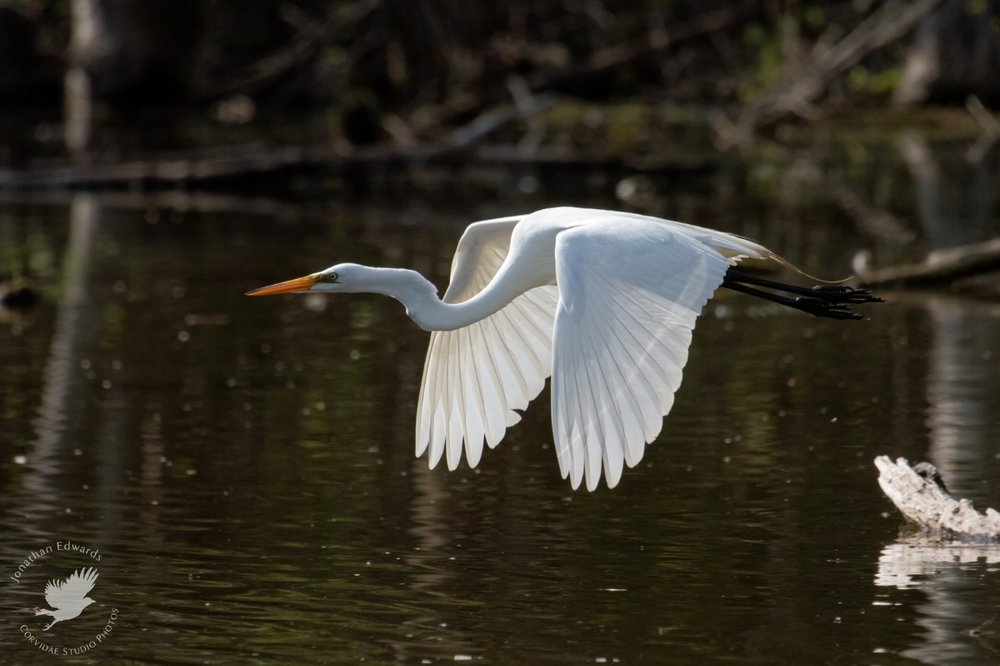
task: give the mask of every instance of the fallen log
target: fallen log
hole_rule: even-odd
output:
[[[983,513],[977,511],[970,500],[953,498],[934,466],[924,462],[911,467],[906,459],[898,458],[894,463],[888,456],[880,456],[873,460],[880,473],[878,481],[883,491],[906,518],[918,526],[925,535],[938,537],[944,540],[955,540],[977,543],[1000,543],[1000,513],[990,508]]]
[[[460,161],[477,151],[486,140],[498,130],[517,121],[529,119],[549,108],[555,101],[555,95],[537,95],[522,104],[509,104],[483,113],[471,121],[441,137],[407,145],[383,144],[359,148],[328,145],[302,146],[296,145],[272,147],[250,146],[226,149],[216,148],[209,154],[180,154],[126,162],[66,164],[22,170],[0,169],[0,192],[51,189],[77,189],[97,187],[126,187],[137,189],[210,183],[292,171],[345,169],[349,167]]]
[[[868,288],[877,287],[908,287],[947,284],[993,271],[1000,270],[1000,237],[983,242],[940,250],[930,253],[922,263],[885,268],[864,273],[858,276],[857,281],[860,285]]]

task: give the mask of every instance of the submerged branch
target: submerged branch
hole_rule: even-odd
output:
[[[957,500],[948,491],[935,468],[928,463],[920,463],[912,468],[904,458],[898,458],[894,463],[888,456],[878,456],[874,462],[880,473],[878,481],[883,491],[906,518],[925,531],[937,536],[965,540],[994,542],[1000,539],[1000,514],[989,507],[984,513],[978,512],[969,500]]]

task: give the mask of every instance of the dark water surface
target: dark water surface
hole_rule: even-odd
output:
[[[558,664],[617,663],[961,664],[1000,663],[1000,571],[989,550],[919,552],[896,544],[901,518],[880,493],[872,460],[879,453],[935,462],[955,494],[1000,506],[1000,304],[945,295],[896,295],[863,322],[824,321],[727,293],[714,300],[697,328],[683,387],[659,439],[614,491],[575,492],[560,478],[550,439],[547,391],[475,470],[431,470],[413,455],[413,421],[426,338],[391,300],[372,296],[244,298],[244,290],[346,261],[416,267],[444,285],[454,243],[469,220],[555,203],[540,199],[472,208],[423,202],[314,205],[310,210],[252,199],[237,210],[202,199],[194,208],[134,197],[80,194],[61,204],[8,204],[0,209],[0,271],[35,274],[43,301],[28,313],[5,313],[0,321],[0,662],[21,663],[444,663]],[[803,223],[782,223],[782,208],[726,216],[708,206],[689,210],[684,219],[753,235],[811,269],[834,275],[850,272],[846,256],[873,243],[828,210]],[[90,565],[100,570],[91,608],[47,631],[33,612],[47,580]],[[98,552],[65,551],[66,541]]]

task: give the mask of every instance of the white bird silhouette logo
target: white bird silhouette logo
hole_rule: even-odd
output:
[[[42,630],[47,631],[57,622],[73,619],[79,616],[86,607],[96,602],[87,595],[94,587],[99,574],[94,568],[87,568],[76,571],[64,580],[52,579],[47,583],[44,591],[46,603],[54,609],[42,608],[34,608],[35,615],[49,615],[54,619]]]

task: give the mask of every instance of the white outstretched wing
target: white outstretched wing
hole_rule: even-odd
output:
[[[98,572],[92,568],[78,570],[62,581],[54,579],[49,581],[46,585],[44,593],[47,604],[54,609],[65,609],[77,607],[82,604],[83,600],[95,586]]]
[[[552,384],[553,434],[562,476],[569,476],[575,489],[585,477],[588,490],[593,490],[600,480],[602,465],[608,487],[617,485],[625,463],[631,468],[641,460],[646,445],[658,435],[680,385],[696,318],[725,276],[729,263],[720,253],[678,227],[646,219],[619,219],[615,224],[583,226],[560,233],[556,246],[556,269],[560,300],[555,321]]]
[[[542,389],[551,367],[552,328],[558,295],[556,287],[546,286],[530,290],[490,317],[458,330],[432,332],[422,378],[416,424],[416,455],[429,451],[429,464],[433,469],[445,453],[449,470],[459,465],[463,448],[469,465],[474,468],[480,460],[484,439],[491,448],[498,444],[508,428],[520,420],[519,414]],[[451,282],[443,300],[449,303],[463,302],[481,291],[496,274],[508,253],[512,231],[521,216],[474,223],[468,227],[459,242],[452,265]]]

